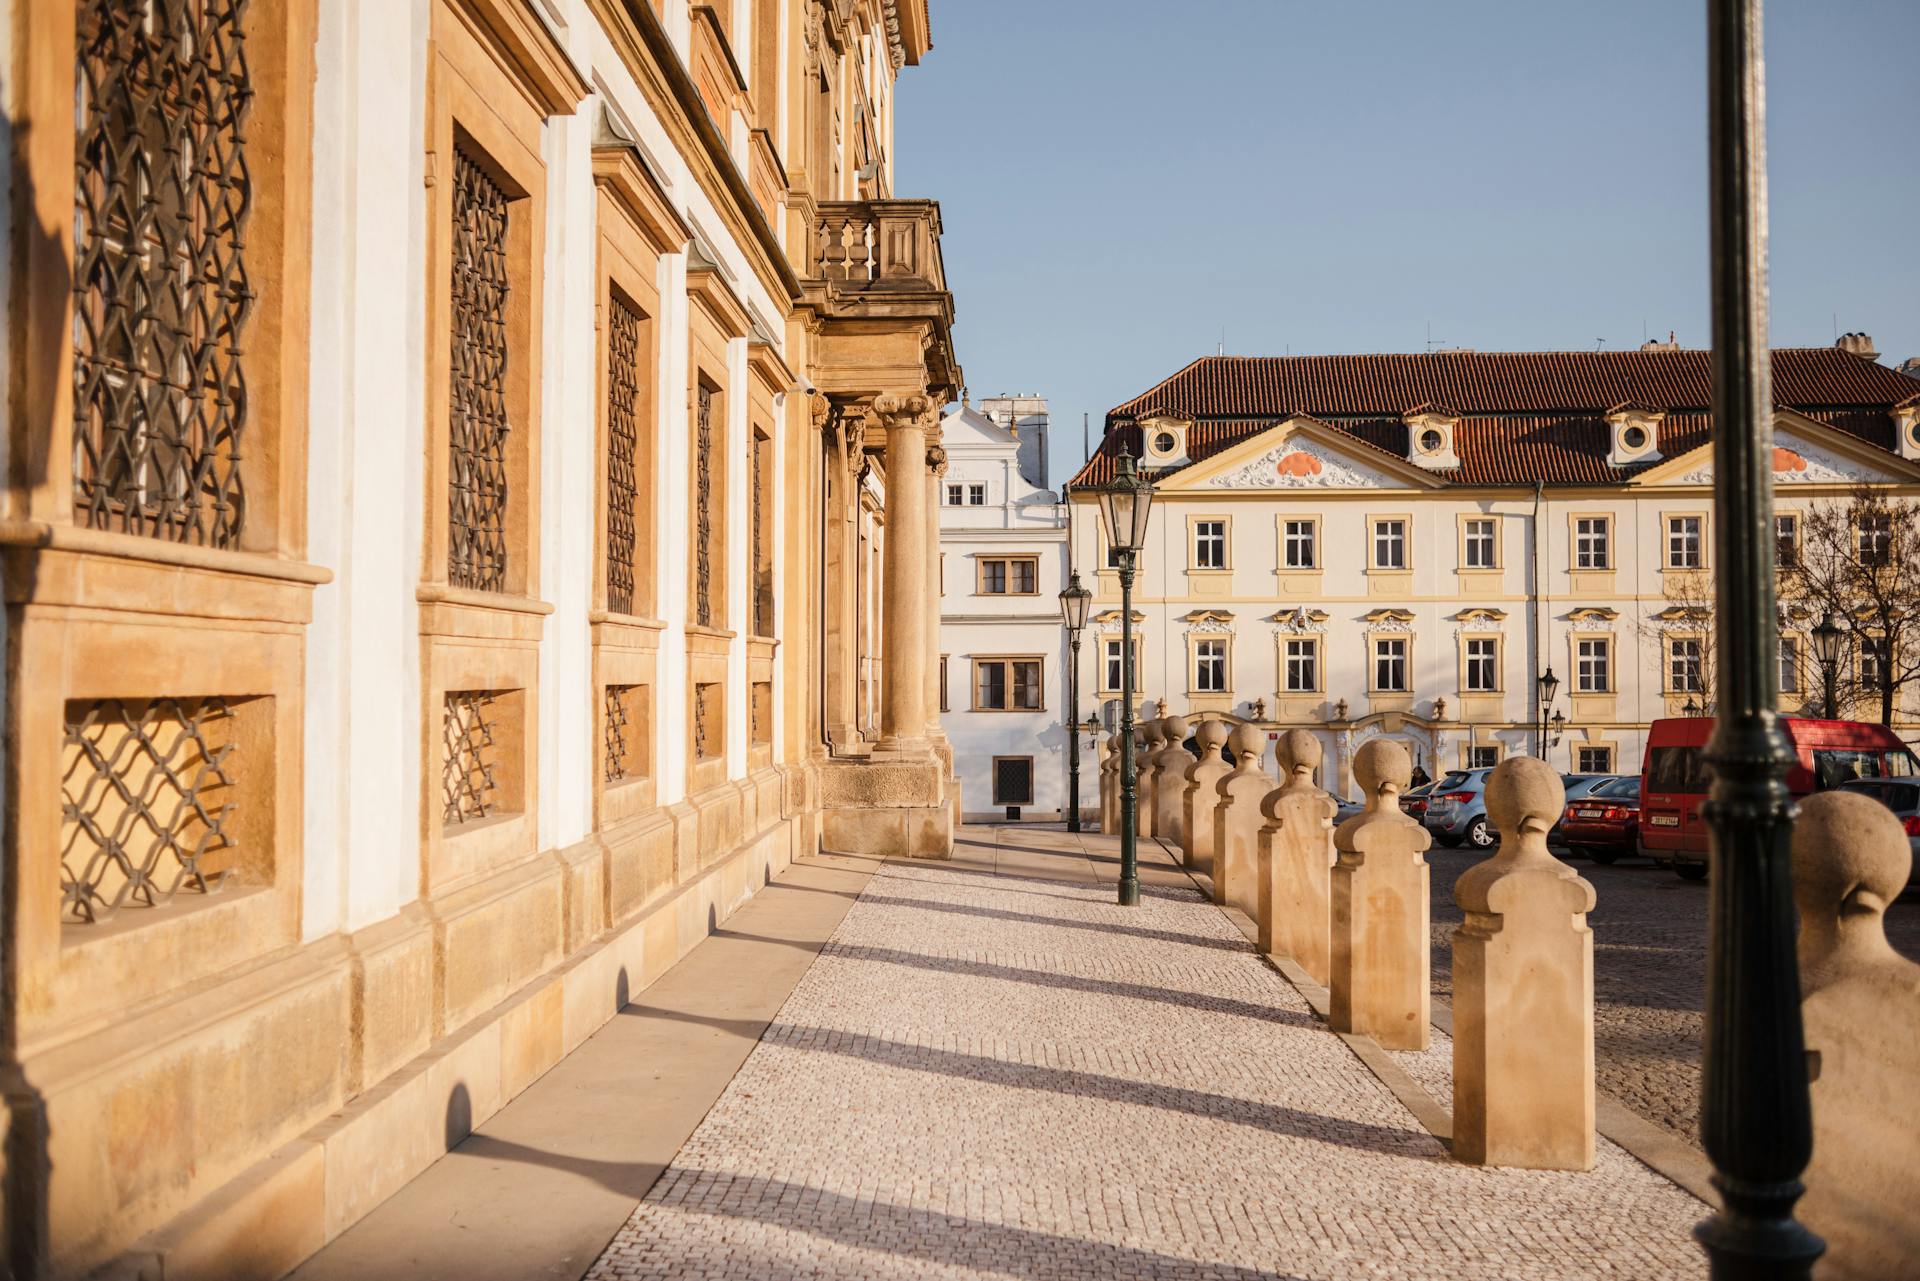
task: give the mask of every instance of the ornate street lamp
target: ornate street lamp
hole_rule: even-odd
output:
[[[1824,691],[1823,717],[1832,720],[1837,714],[1836,683],[1841,647],[1845,635],[1832,611],[1827,611],[1817,625],[1811,629],[1813,648],[1822,672]]]
[[[1537,678],[1538,710],[1536,721],[1536,755],[1542,759],[1546,758],[1547,744],[1546,740],[1548,712],[1557,694],[1560,682],[1550,666]]]
[[[1556,710],[1551,719],[1552,736],[1550,746],[1558,747],[1564,735],[1567,719],[1563,712]]]
[[[1122,719],[1120,728],[1121,754],[1121,869],[1117,901],[1124,906],[1137,906],[1140,899],[1137,860],[1137,801],[1133,738],[1134,714],[1134,685],[1131,594],[1137,554],[1144,548],[1153,493],[1151,482],[1136,470],[1134,459],[1123,446],[1117,458],[1114,479],[1100,493],[1100,507],[1107,543],[1117,557],[1122,594]]]
[[[1702,710],[1701,706],[1696,702],[1691,693],[1682,709],[1683,715],[1689,718],[1698,716]]]
[[[1070,572],[1068,584],[1058,595],[1063,622],[1067,630],[1070,647],[1069,671],[1067,684],[1068,700],[1066,723],[1069,740],[1069,798],[1068,831],[1078,833],[1081,829],[1079,794],[1079,738],[1076,731],[1078,718],[1077,702],[1080,646],[1093,593],[1083,586],[1076,570]]]
[[[1700,813],[1709,833],[1710,892],[1700,1132],[1721,1207],[1694,1229],[1716,1281],[1740,1278],[1792,1281],[1809,1276],[1825,1245],[1793,1217],[1813,1143],[1790,868],[1790,840],[1795,808],[1785,779],[1796,758],[1777,713],[1778,677],[1775,541],[1771,539],[1775,403],[1771,381],[1766,273],[1767,222],[1761,0],[1707,0],[1712,428],[1715,557],[1716,725],[1704,753],[1713,781]]]

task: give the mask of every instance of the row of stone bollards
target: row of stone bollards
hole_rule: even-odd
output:
[[[1138,772],[1140,832],[1181,849],[1188,865],[1210,876],[1216,901],[1238,908],[1256,923],[1259,948],[1290,960],[1327,991],[1333,1029],[1366,1036],[1388,1049],[1425,1050],[1431,1040],[1428,833],[1398,806],[1413,767],[1405,748],[1389,740],[1370,741],[1355,754],[1354,771],[1367,800],[1363,812],[1334,827],[1335,801],[1312,781],[1323,754],[1318,738],[1303,729],[1286,732],[1276,744],[1283,779],[1278,787],[1260,766],[1266,734],[1254,725],[1204,720],[1192,730],[1199,757],[1185,748],[1186,721],[1170,716],[1142,726]],[[1505,838],[1497,854],[1466,872],[1455,889],[1466,920],[1454,933],[1454,1153],[1477,1165],[1587,1170],[1594,1157],[1592,940],[1584,917],[1595,901],[1592,886],[1550,855],[1544,842],[1565,801],[1560,777],[1544,761],[1514,757],[1496,769],[1487,789],[1488,813]],[[1103,815],[1118,802],[1114,765],[1102,773]]]
[[[1204,720],[1191,729],[1198,756],[1184,747],[1188,722],[1166,716],[1136,731],[1140,832],[1180,848],[1188,865],[1210,876],[1217,902],[1241,909],[1256,923],[1259,949],[1290,960],[1328,991],[1331,1024],[1394,1049],[1425,1049],[1430,1042],[1428,833],[1398,807],[1412,770],[1406,750],[1388,739],[1363,744],[1353,761],[1366,809],[1335,827],[1335,800],[1312,781],[1322,759],[1320,740],[1306,729],[1284,732],[1275,742],[1280,784],[1260,768],[1267,734],[1254,725]],[[1920,1166],[1920,968],[1893,949],[1885,934],[1884,911],[1907,887],[1913,863],[1907,831],[1888,808],[1865,794],[1832,790],[1802,800],[1793,838],[1792,860],[1815,1141],[1801,1217],[1828,1241],[1821,1277],[1920,1277],[1920,1217],[1911,1212]],[[1453,889],[1464,918],[1453,934],[1453,1153],[1463,1161],[1487,1165],[1580,1170],[1591,1168],[1595,1147],[1592,885],[1550,854],[1545,840],[1565,801],[1560,776],[1542,760],[1518,756],[1496,766],[1485,793],[1489,817],[1503,839],[1495,855],[1465,871]],[[1120,796],[1116,734],[1101,769],[1102,830],[1117,831]]]

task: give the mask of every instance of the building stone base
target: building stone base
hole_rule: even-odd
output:
[[[816,853],[818,815],[793,808],[817,790],[797,769],[767,768],[593,836],[568,850],[544,852],[357,932],[318,939],[128,1018],[31,1051],[6,1069],[3,1128],[11,1237],[31,1275],[124,1277],[199,1276],[275,1281],[411,1180],[587,1038],[796,858]]]
[[[834,852],[874,856],[943,859],[952,857],[958,800],[951,790],[950,767],[935,754],[912,760],[830,761],[821,765],[822,847]]]

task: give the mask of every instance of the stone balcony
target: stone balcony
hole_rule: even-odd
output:
[[[952,346],[953,300],[944,275],[939,204],[931,200],[824,201],[815,208],[811,240],[801,276],[806,300],[821,319],[822,391],[846,395],[869,395],[882,390],[923,390],[943,399],[957,391],[961,373]]]

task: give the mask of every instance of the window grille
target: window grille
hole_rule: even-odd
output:
[[[83,0],[76,11],[76,97],[73,464],[75,521],[88,527],[218,547],[238,546],[247,511],[240,467],[249,403],[240,337],[253,299],[243,247],[252,198],[245,133],[252,97],[243,39],[244,0],[168,5],[164,21],[148,21],[142,6],[103,0]]]
[[[607,419],[607,598],[610,611],[628,614],[634,613],[634,564],[636,541],[635,510],[637,497],[636,456],[638,437],[636,415],[641,318],[617,293],[610,298],[608,334]]]
[[[495,773],[498,762],[496,691],[451,691],[446,694],[443,718],[443,821],[450,826],[493,815],[500,810],[500,791]]]
[[[1033,759],[1029,757],[995,757],[993,763],[993,803],[1000,806],[1033,804]]]
[[[507,274],[508,196],[464,150],[454,151],[449,409],[449,580],[454,586],[486,591],[505,590],[508,553],[505,528],[509,489],[506,448],[509,431],[506,400],[508,278]]]
[[[712,560],[711,556],[713,485],[713,390],[703,383],[697,389],[695,457],[695,489],[694,502],[696,519],[695,610],[697,626],[714,627]]]
[[[772,439],[756,433],[753,438],[750,525],[750,544],[753,562],[752,633],[762,637],[773,637],[775,633],[772,551],[770,540],[769,506],[772,501]]]
[[[61,806],[61,921],[68,923],[103,923],[124,906],[162,907],[182,888],[210,894],[225,882],[235,843],[231,833],[238,808],[234,774],[238,744],[230,702],[217,698],[71,701],[65,705]]]
[[[605,781],[618,782],[627,777],[629,765],[628,735],[629,731],[626,709],[626,697],[632,686],[610,686],[605,687],[604,704],[605,734]]]
[[[1501,748],[1497,745],[1474,745],[1469,747],[1467,766],[1472,769],[1492,768],[1500,764]]]

